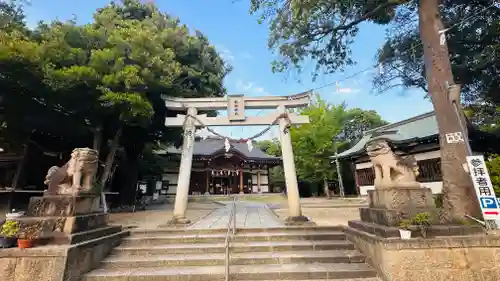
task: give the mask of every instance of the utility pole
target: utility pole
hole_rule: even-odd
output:
[[[450,95],[455,85],[450,62],[447,44],[440,39],[441,34],[445,32],[440,16],[439,9],[440,0],[420,0],[419,7],[419,29],[424,52],[425,69],[429,92],[434,108],[439,130],[439,140],[441,152],[441,166],[443,178],[443,203],[448,219],[461,219],[468,215],[475,217],[482,217],[470,176],[464,168],[466,157],[469,153],[467,144],[468,138],[464,133],[461,114],[457,114],[456,106],[460,101],[459,95]]]
[[[338,158],[338,151],[336,143],[335,146],[335,161],[338,178],[339,185],[339,189],[340,197],[345,197],[345,193],[344,188],[343,181],[341,173],[340,164]]]

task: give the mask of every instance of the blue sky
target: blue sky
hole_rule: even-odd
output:
[[[286,95],[300,92],[332,83],[334,84],[317,91],[325,99],[333,103],[346,102],[348,106],[376,110],[385,120],[393,122],[433,110],[431,103],[424,99],[423,92],[416,90],[405,90],[401,89],[382,94],[373,93],[371,85],[372,75],[377,69],[344,81],[345,77],[371,66],[377,49],[382,45],[385,33],[383,28],[370,24],[363,25],[356,41],[352,47],[354,60],[358,62],[356,66],[351,67],[341,73],[319,76],[316,81],[312,82],[310,74],[306,72],[300,76],[272,73],[270,65],[275,56],[267,47],[268,30],[266,25],[259,25],[255,16],[248,15],[249,0],[156,0],[156,3],[162,11],[179,17],[181,21],[192,29],[197,29],[205,33],[221,55],[235,68],[224,82],[230,93],[254,96],[271,95]],[[27,7],[28,24],[32,26],[41,20],[50,20],[54,19],[67,20],[76,16],[79,23],[91,22],[93,11],[107,4],[109,0],[63,1],[59,0],[31,0],[31,6]],[[235,138],[247,137],[260,131],[263,127],[217,127],[216,131]],[[335,81],[340,81],[341,92],[336,91]],[[272,130],[266,137],[276,137],[276,130]],[[305,67],[314,67],[314,62],[308,62]]]

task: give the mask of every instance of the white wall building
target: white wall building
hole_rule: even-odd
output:
[[[355,176],[355,183],[358,194],[363,196],[367,195],[367,191],[374,188],[374,170],[369,158],[366,154],[365,146],[371,138],[378,137],[386,138],[391,144],[396,154],[413,155],[418,162],[419,170],[420,174],[418,180],[421,184],[421,186],[430,188],[434,194],[439,194],[442,190],[442,182],[441,165],[438,127],[434,112],[430,112],[412,118],[377,128],[364,132],[363,136],[359,142],[349,149],[339,154],[339,160],[347,160],[352,163]],[[471,128],[469,130],[469,140],[473,150],[479,147],[483,151],[489,145],[482,143],[484,140],[483,134]]]

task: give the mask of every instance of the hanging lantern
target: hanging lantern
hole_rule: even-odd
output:
[[[214,175],[214,171],[212,169],[211,174],[213,177]]]
[[[239,175],[239,171],[237,169],[236,173],[237,177]]]
[[[229,152],[229,151],[231,147],[229,140],[226,138],[224,142],[225,151],[228,152]]]
[[[246,143],[249,151],[250,153],[253,149],[253,147],[252,140],[248,139]]]

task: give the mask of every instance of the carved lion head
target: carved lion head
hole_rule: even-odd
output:
[[[368,156],[373,157],[384,154],[386,154],[392,151],[391,148],[386,140],[385,140],[379,139],[381,140],[374,140],[367,143],[366,147],[366,151],[368,155]]]

